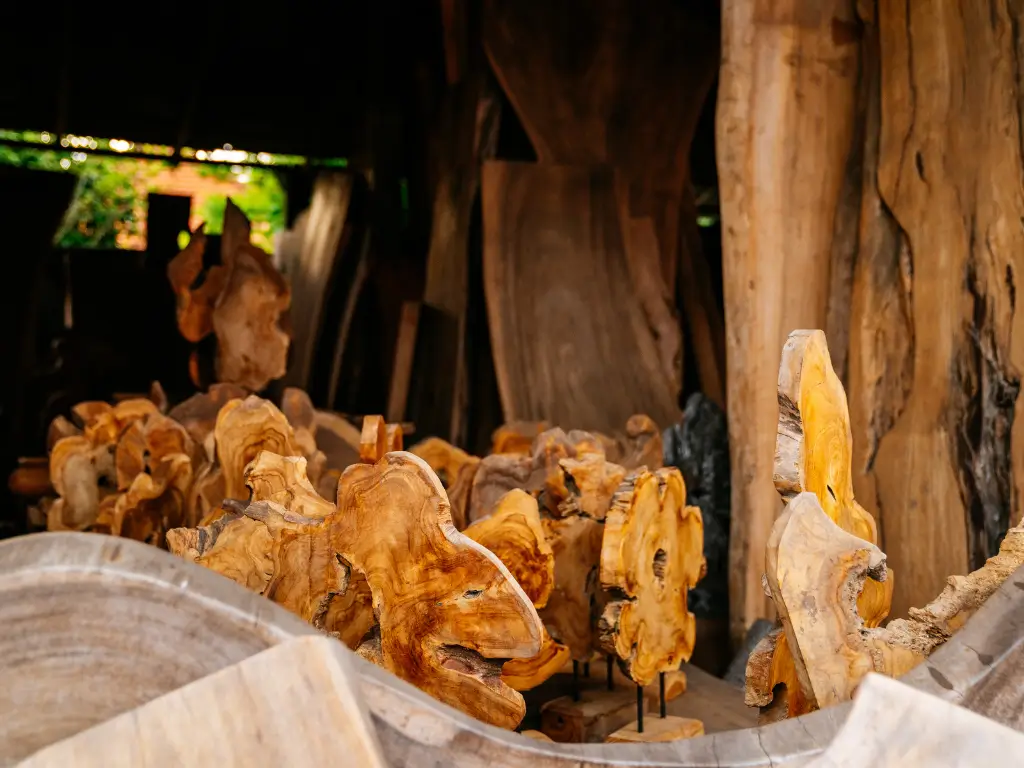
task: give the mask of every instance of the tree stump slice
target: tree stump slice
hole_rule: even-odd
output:
[[[668,468],[654,473],[642,471],[628,478],[616,493],[606,520],[601,554],[600,581],[611,598],[602,615],[599,628],[602,649],[618,657],[628,675],[639,685],[647,685],[661,672],[670,672],[692,656],[696,630],[695,617],[687,610],[686,593],[704,575],[703,530],[699,508],[686,506],[685,484],[678,469]]]
[[[613,733],[606,739],[606,743],[635,743],[668,742],[691,738],[705,734],[703,721],[669,715],[663,718],[654,716],[644,719],[644,731],[639,733],[637,721],[634,721]]]

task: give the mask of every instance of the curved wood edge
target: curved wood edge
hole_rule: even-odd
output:
[[[389,673],[357,658],[353,658],[385,755],[392,766],[438,765],[483,766],[499,758],[502,765],[535,768],[602,766],[778,766],[818,755],[835,735],[851,707],[848,703],[766,726],[704,736],[673,743],[634,745],[560,744],[541,742],[478,722],[434,700]],[[93,575],[104,585],[88,608],[96,616],[123,600],[158,594],[161,603],[191,604],[221,621],[236,624],[260,638],[255,644],[268,647],[291,637],[314,634],[314,629],[275,604],[210,571],[143,544],[96,534],[42,533],[0,542],[0,606],[18,605],[17,591],[52,584],[50,604],[26,606],[22,600],[19,609],[38,612],[39,627],[63,633],[60,623],[51,621],[64,593],[58,586]],[[902,681],[947,699],[961,699],[1024,642],[1024,568],[1014,574],[958,635]],[[195,679],[248,657],[230,643],[211,654],[207,641],[183,631],[177,653],[193,662],[199,658],[206,667],[194,671]],[[117,712],[94,713],[94,723],[77,724],[80,730],[139,704],[125,700]],[[85,687],[97,684],[88,674],[77,674],[69,683]],[[8,680],[6,666],[14,662],[0,655],[0,679]],[[66,688],[61,698],[73,707],[75,692]],[[146,627],[133,623],[122,630],[142,633]],[[20,706],[31,708],[34,702],[19,698]],[[138,648],[139,659],[146,658],[147,648]],[[0,622],[0,636],[11,626]],[[117,599],[102,601],[104,592]],[[11,758],[0,753],[0,763]]]

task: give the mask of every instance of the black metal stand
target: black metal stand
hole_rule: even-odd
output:
[[[572,695],[575,702],[580,702],[579,670],[579,662],[574,660],[573,664]]]
[[[606,656],[607,678],[607,688],[610,692],[614,690],[613,667],[614,662],[613,657],[609,655],[610,656]]]
[[[664,719],[667,715],[665,683],[665,672],[661,672],[659,675],[659,695],[660,717]]]
[[[643,687],[638,684],[636,688],[637,716],[637,733],[643,733],[644,728],[643,715],[643,706],[644,702],[643,691]]]
[[[583,669],[583,676],[587,678],[591,677],[590,676],[590,662],[584,662]]]

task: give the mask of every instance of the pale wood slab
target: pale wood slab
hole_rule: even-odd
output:
[[[960,768],[984,768],[1024,764],[1024,735],[974,713],[881,675],[870,674],[861,684],[848,717],[839,732],[821,756],[807,764],[807,768],[902,768],[906,766],[956,766]]]
[[[676,741],[695,737],[705,734],[704,725],[700,720],[689,718],[682,718],[669,715],[664,718],[658,717],[648,717],[644,719],[642,733],[638,728],[638,722],[634,721],[613,733],[607,738],[606,743],[644,743]]]
[[[359,688],[359,680],[349,652],[327,637],[310,637],[293,639],[198,680],[63,741],[47,747],[21,763],[22,768],[46,768],[73,765],[83,768],[146,768],[152,766],[312,766],[336,763],[381,768],[387,765]]]

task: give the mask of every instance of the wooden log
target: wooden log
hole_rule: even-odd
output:
[[[692,655],[695,641],[695,617],[687,610],[686,593],[701,578],[705,566],[703,552],[703,530],[699,508],[686,506],[685,485],[678,469],[668,468],[654,473],[640,472],[630,477],[616,492],[606,521],[601,552],[600,580],[603,588],[613,594],[601,617],[599,627],[602,648],[619,659],[629,677],[642,686],[650,684],[660,673],[675,670]]]
[[[304,637],[285,642],[155,699],[73,737],[47,747],[20,764],[26,768],[51,768],[71,764],[87,768],[209,764],[267,766],[325,764],[340,755],[363,767],[383,768],[387,765],[359,688],[358,673],[350,656],[324,638]]]
[[[233,384],[218,383],[211,385],[207,392],[195,394],[170,409],[168,416],[183,425],[197,445],[205,445],[216,424],[217,416],[224,405],[230,400],[244,398],[248,393],[245,389]]]
[[[493,431],[491,438],[491,454],[513,453],[518,454],[529,454],[534,440],[537,436],[551,428],[551,424],[546,421],[519,421],[504,424]]]
[[[590,229],[583,222],[605,217],[607,212],[617,210],[614,175],[608,168],[577,168],[491,161],[483,170],[484,278],[493,353],[504,415],[508,421],[539,419],[610,433],[636,412],[646,413],[658,423],[673,423],[679,418],[675,385],[665,377],[655,341],[633,292],[619,225],[610,217],[605,228]],[[602,348],[617,350],[614,359],[587,354],[577,341],[585,337]],[[582,273],[602,274],[603,280],[578,280]]]
[[[54,533],[0,541],[0,658],[0,676],[4,681],[3,716],[0,720],[0,760],[13,763],[39,750],[288,639],[317,633],[314,627],[224,578],[141,543],[98,535]],[[678,743],[625,747],[543,743],[483,726],[478,721],[446,707],[383,670],[353,658],[388,764],[410,768],[428,763],[461,766],[479,765],[480,755],[497,756],[511,768],[563,768],[567,765],[624,766],[662,765],[677,768],[711,764],[766,768],[819,756],[849,715],[850,703],[771,725],[720,733]],[[1024,570],[1012,575],[954,637],[900,682],[1020,730],[1024,727],[1024,710],[1012,704],[1021,692],[1014,676],[1024,645],[1024,593],[1017,585]],[[72,634],[52,618],[56,614],[77,628]],[[910,714],[889,721],[904,725]]]
[[[399,323],[398,336],[396,341],[386,413],[387,421],[398,422],[405,418],[413,369],[414,357],[421,306],[419,302],[405,302],[402,306],[401,317]]]
[[[777,371],[777,353],[790,329],[825,326],[833,227],[853,132],[859,54],[853,4],[800,1],[793,8],[756,10],[750,4],[733,0],[722,7],[722,62],[719,84],[716,142],[723,226],[722,237],[728,361],[727,391],[733,492],[730,550],[730,594],[731,634],[737,646],[754,619],[772,617],[772,607],[760,587],[761,555],[781,505],[772,493],[772,446],[775,440],[777,405],[773,389]]]

